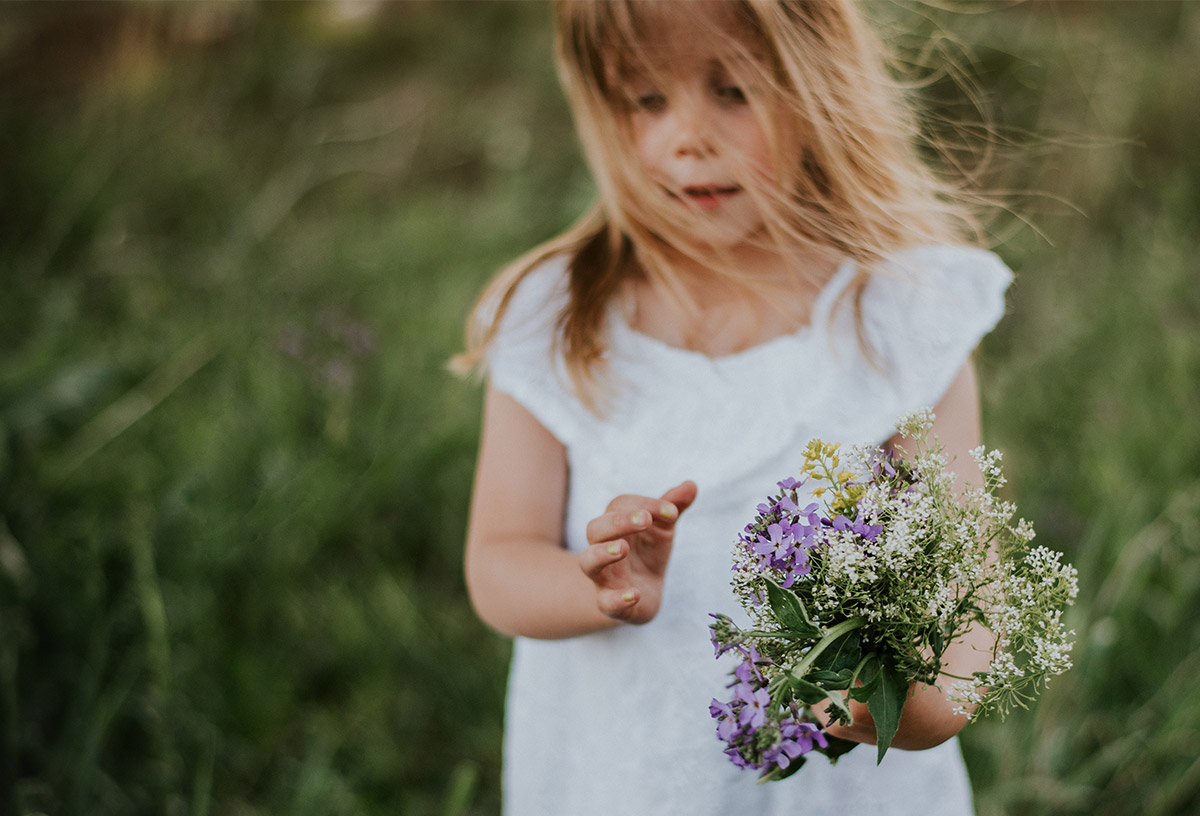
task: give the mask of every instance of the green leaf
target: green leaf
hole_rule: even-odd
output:
[[[796,698],[807,705],[813,705],[819,702],[830,696],[828,690],[808,680],[789,676],[791,688]]]
[[[881,675],[877,672],[872,678],[861,685],[850,687],[849,692],[850,698],[857,702],[865,703],[869,701],[871,696],[875,694],[881,683]]]
[[[817,659],[815,664],[818,668],[831,672],[837,673],[844,670],[852,673],[862,658],[861,642],[857,631],[850,631],[827,648]]]
[[[867,701],[868,708],[875,722],[878,750],[877,763],[881,762],[898,728],[904,704],[907,698],[909,687],[903,676],[888,662],[882,662],[878,674],[879,686]]]
[[[945,638],[941,626],[931,627],[930,638],[930,642],[933,653],[940,659],[945,649]]]
[[[808,679],[826,689],[833,690],[843,690],[849,688],[854,678],[852,669],[843,669],[837,672],[825,670],[820,670],[809,673]]]
[[[849,740],[831,735],[827,733],[826,738],[829,746],[821,751],[828,759],[831,764],[836,763],[837,758],[849,752],[859,745],[859,743]]]
[[[777,766],[767,773],[760,777],[759,784],[785,779],[798,771],[805,763],[807,757],[801,756],[792,760],[787,768],[780,768]]]
[[[853,724],[853,715],[842,695],[836,693],[828,695],[829,705],[826,709],[826,713],[832,718],[836,718],[847,724]]]
[[[880,676],[880,661],[876,655],[870,654],[862,662],[859,672],[857,679],[861,685],[854,685],[850,688],[849,697],[857,702],[866,703],[879,687],[881,681]]]
[[[775,617],[783,626],[797,635],[808,638],[819,638],[823,631],[813,623],[801,600],[792,592],[783,588],[772,581],[766,581],[768,600]]]

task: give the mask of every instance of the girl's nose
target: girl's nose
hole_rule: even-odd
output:
[[[710,144],[705,140],[693,133],[677,141],[674,152],[675,158],[685,158],[689,157],[696,158],[711,156],[714,152]]]
[[[708,123],[701,106],[696,104],[682,104],[675,110],[672,152],[676,158],[692,157],[697,158],[711,155],[715,152],[708,131]]]

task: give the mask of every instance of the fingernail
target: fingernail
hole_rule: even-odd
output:
[[[622,601],[626,603],[632,603],[635,599],[635,595],[634,591],[630,590],[622,594]]]
[[[610,555],[614,556],[619,555],[620,551],[620,544],[616,542],[613,542],[608,545],[607,550]]]
[[[678,515],[678,510],[672,503],[663,503],[660,508],[659,514],[666,520],[674,520]]]
[[[630,515],[631,521],[634,525],[641,526],[649,524],[650,520],[650,514],[644,510],[639,510]]]

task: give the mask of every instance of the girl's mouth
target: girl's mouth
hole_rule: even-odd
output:
[[[726,201],[741,192],[740,186],[734,185],[695,185],[683,187],[676,197],[702,210],[708,211],[718,208]]]

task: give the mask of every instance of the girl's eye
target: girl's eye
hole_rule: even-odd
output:
[[[635,106],[639,111],[650,112],[658,112],[665,109],[667,100],[664,94],[654,92],[639,95],[634,98]]]
[[[747,98],[744,92],[740,87],[733,85],[722,85],[717,87],[716,94],[720,100],[727,103],[736,104],[747,103]]]

